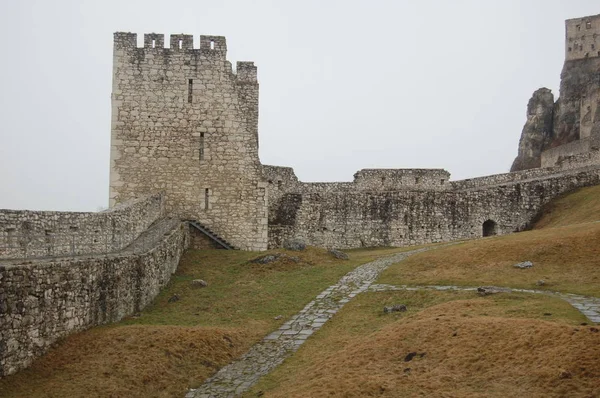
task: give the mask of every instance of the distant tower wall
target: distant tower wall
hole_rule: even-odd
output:
[[[600,15],[579,18],[566,20],[565,58],[567,61],[592,57],[596,57],[600,56]]]
[[[198,220],[239,248],[250,250],[264,250],[267,246],[267,207],[266,184],[262,182],[258,151],[257,127],[258,123],[258,88],[256,68],[251,62],[239,63],[237,75],[232,72],[231,64],[226,60],[227,43],[223,36],[200,36],[200,49],[194,49],[193,36],[183,34],[171,35],[166,49],[164,34],[144,34],[144,48],[137,48],[137,34],[117,32],[114,36],[111,143],[110,206],[150,192],[164,191],[166,211],[182,218]]]

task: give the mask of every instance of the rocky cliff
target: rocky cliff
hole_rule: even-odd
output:
[[[560,96],[555,103],[552,93],[546,87],[536,90],[528,103],[527,118],[520,140],[518,154],[511,168],[511,172],[541,167],[541,152],[577,140],[587,139],[600,137],[600,56],[582,59],[565,61],[561,75]]]

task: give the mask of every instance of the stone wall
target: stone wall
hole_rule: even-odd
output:
[[[188,243],[188,226],[174,220],[166,231],[158,230],[156,234],[152,234],[153,227],[147,233],[156,238],[153,248],[141,254],[125,251],[118,255],[100,256],[89,258],[65,258],[43,261],[35,261],[24,264],[0,264],[0,376],[8,375],[28,366],[36,356],[43,354],[53,342],[71,333],[102,324],[118,321],[139,311],[152,301],[176,269],[180,258]]]
[[[307,244],[326,247],[347,248],[378,246],[402,246],[482,237],[487,235],[511,233],[525,229],[536,215],[542,206],[557,196],[583,186],[600,184],[600,167],[597,163],[587,168],[567,169],[558,168],[533,170],[454,182],[445,185],[445,190],[410,189],[378,190],[334,183],[299,183],[294,181],[288,188],[282,184],[270,198],[269,225],[269,246],[273,248],[281,246],[287,239],[296,238],[305,240]]]
[[[144,48],[136,48],[137,35],[130,33],[115,33],[114,39],[110,192],[111,205],[122,202],[134,196],[159,190],[165,191],[165,206],[167,211],[184,219],[198,220],[237,247],[249,250],[264,250],[267,246],[267,184],[262,182],[258,150],[258,92],[257,69],[252,62],[237,62],[237,74],[233,74],[231,64],[226,58],[226,38],[219,36],[200,36],[200,49],[193,49],[193,37],[188,35],[170,35],[170,48],[164,48],[164,34],[144,34]]]
[[[117,251],[127,246],[154,222],[163,216],[163,197],[159,194],[130,200],[108,210],[96,213],[86,212],[73,212],[0,210],[0,259],[15,258],[25,258],[106,253]]]
[[[541,167],[551,167],[557,165],[560,159],[588,153],[590,150],[590,139],[580,139],[566,144],[549,149],[541,153]]]
[[[354,183],[358,189],[367,190],[375,190],[380,191],[412,189],[425,190],[444,190],[450,177],[450,173],[442,169],[363,169],[354,174]]]

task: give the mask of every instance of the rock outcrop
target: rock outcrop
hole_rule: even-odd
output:
[[[579,140],[591,140],[595,142],[600,141],[600,57],[592,57],[582,59],[566,60],[561,74],[560,97],[555,103],[552,93],[546,88],[542,88],[535,91],[528,104],[527,119],[520,138],[518,154],[511,167],[511,172],[525,170],[542,166],[541,155],[546,150]]]
[[[511,168],[511,172],[541,167],[541,153],[545,148],[552,135],[553,127],[554,105],[554,96],[549,88],[541,88],[534,92],[532,98],[529,100],[527,110],[527,120],[523,128],[519,144],[518,156],[514,161]]]

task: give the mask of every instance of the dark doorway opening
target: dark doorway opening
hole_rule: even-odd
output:
[[[497,235],[497,223],[492,220],[488,220],[483,223],[483,237],[492,236]]]

